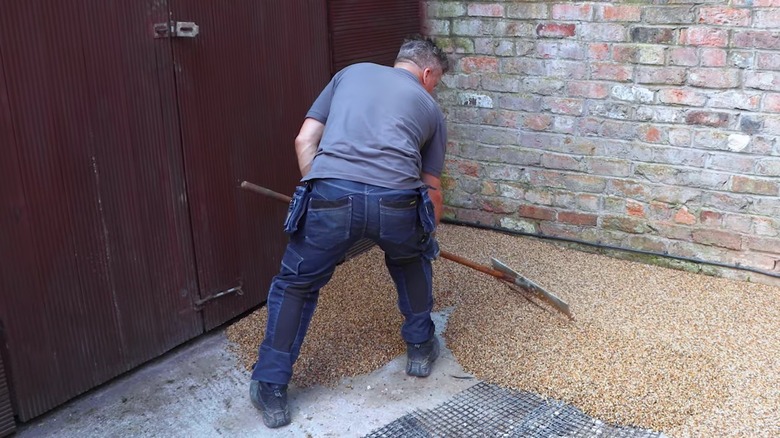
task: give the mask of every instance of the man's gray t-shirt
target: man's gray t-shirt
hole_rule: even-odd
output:
[[[396,189],[413,189],[422,186],[420,174],[424,172],[439,177],[442,171],[446,146],[446,130],[443,115],[438,105],[413,74],[407,70],[368,63],[360,63],[348,67],[337,73],[315,101],[306,116],[324,123],[325,127],[311,170],[302,181],[323,178],[336,178]]]

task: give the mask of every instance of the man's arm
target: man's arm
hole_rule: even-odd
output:
[[[305,177],[311,169],[312,162],[316,154],[319,143],[322,137],[325,125],[317,120],[312,118],[306,118],[295,140],[295,146],[299,167],[302,177]]]
[[[429,188],[429,196],[434,205],[434,209],[436,225],[438,225],[440,221],[443,210],[443,194],[441,188],[441,183],[440,178],[427,173],[422,173],[422,180]]]

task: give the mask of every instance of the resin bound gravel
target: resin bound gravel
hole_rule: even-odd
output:
[[[655,429],[674,437],[728,436],[780,437],[780,287],[724,279],[632,262],[566,248],[554,242],[444,224],[437,232],[442,248],[487,266],[493,256],[568,302],[577,320],[570,321],[536,299],[533,305],[520,293],[486,275],[444,259],[436,260],[434,286],[438,308],[455,305],[444,336],[449,347],[464,369],[485,381],[569,402],[592,416],[611,423]],[[379,250],[375,249],[340,266],[323,293],[295,371],[294,383],[300,386],[336,384],[340,378],[371,372],[405,351],[399,336],[401,318],[396,307],[394,289]],[[247,368],[253,363],[265,326],[266,309],[261,309],[228,328],[227,336]]]

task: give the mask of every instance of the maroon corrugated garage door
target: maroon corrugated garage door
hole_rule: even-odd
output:
[[[244,179],[290,194],[299,177],[292,141],[309,106],[335,69],[359,60],[391,64],[402,38],[419,29],[419,3],[404,1],[246,0],[148,0],[107,2],[103,0],[5,0],[0,15],[0,274],[0,340],[8,386],[0,385],[0,432],[9,423],[9,399],[19,419],[26,421],[250,309],[265,299],[269,281],[276,272],[286,239],[281,229],[285,206],[237,188]],[[180,23],[181,35],[172,34]],[[199,27],[195,36],[190,21]]]

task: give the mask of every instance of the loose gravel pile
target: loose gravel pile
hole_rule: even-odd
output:
[[[566,300],[577,318],[573,323],[543,304],[534,305],[496,279],[441,258],[435,264],[435,290],[438,307],[455,305],[444,338],[463,368],[483,380],[569,402],[596,418],[609,422],[659,430],[673,437],[704,436],[780,436],[780,288],[683,272],[577,251],[546,241],[463,227],[442,226],[438,233],[442,248],[486,265],[492,256]],[[399,336],[401,318],[395,305],[395,292],[380,251],[375,249],[340,266],[324,291],[295,371],[294,382],[301,386],[335,384],[340,378],[370,372],[405,351]],[[228,328],[228,337],[248,368],[253,361],[265,327],[265,308]]]

